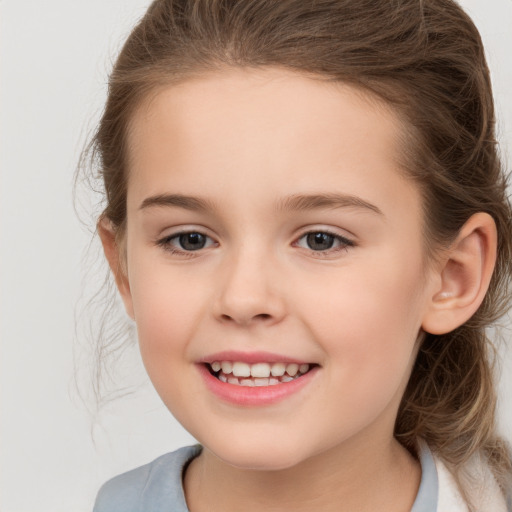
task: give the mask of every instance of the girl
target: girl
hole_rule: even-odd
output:
[[[135,320],[144,365],[163,402],[201,445],[178,450],[105,483],[97,496],[95,512],[262,510],[500,512],[510,510],[511,456],[496,432],[490,344],[484,329],[507,310],[512,263],[511,210],[497,153],[490,81],[480,38],[472,22],[452,0],[156,0],[129,36],[112,72],[107,103],[93,146],[100,157],[107,203],[97,228],[127,313]]]

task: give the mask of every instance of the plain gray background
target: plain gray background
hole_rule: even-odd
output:
[[[175,421],[146,382],[137,393],[112,402],[104,411],[91,433],[91,416],[78,398],[74,385],[73,350],[75,335],[74,313],[84,279],[82,256],[90,238],[80,225],[72,207],[72,185],[74,169],[87,134],[95,124],[104,101],[109,64],[130,28],[150,2],[143,0],[0,0],[0,43],[1,67],[0,86],[1,130],[0,167],[1,171],[0,208],[1,250],[0,254],[1,334],[0,374],[1,384],[0,446],[1,450],[0,512],[67,512],[91,510],[97,487],[108,478],[193,440]],[[473,17],[485,41],[492,72],[499,118],[499,135],[510,164],[512,152],[512,0],[462,0],[462,4]],[[500,416],[503,432],[512,441],[512,358],[510,349],[505,355],[504,370],[500,385],[501,399]],[[145,382],[138,358],[134,352],[123,368],[127,383]],[[99,250],[94,244],[89,255]]]

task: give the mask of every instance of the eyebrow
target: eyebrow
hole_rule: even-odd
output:
[[[146,209],[152,207],[178,207],[189,210],[207,212],[215,209],[215,205],[208,200],[198,197],[189,196],[181,194],[161,194],[153,196],[147,198],[141,203],[140,210]]]
[[[375,205],[359,197],[352,195],[329,193],[323,194],[311,194],[309,195],[297,194],[289,196],[279,201],[276,207],[276,211],[303,211],[321,209],[350,208],[355,208],[368,210],[380,215],[383,215],[382,211]],[[207,199],[180,194],[160,194],[144,199],[139,209],[141,210],[153,207],[177,207],[193,211],[210,212],[216,209],[215,204]]]
[[[284,210],[299,211],[321,209],[352,208],[364,209],[369,210],[379,215],[383,215],[382,211],[375,205],[359,197],[351,195],[331,193],[326,194],[298,195],[291,195],[278,203],[278,210]]]

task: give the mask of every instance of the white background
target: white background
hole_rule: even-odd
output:
[[[102,108],[110,62],[132,25],[148,4],[148,0],[0,0],[1,112],[0,266],[1,322],[0,386],[1,398],[0,447],[1,451],[0,512],[67,512],[91,510],[97,487],[111,476],[148,461],[161,454],[192,441],[161,404],[149,385],[141,386],[139,392],[111,403],[100,417],[91,434],[91,417],[74,389],[73,349],[75,336],[74,313],[84,273],[81,258],[90,238],[78,221],[72,206],[72,180],[79,153]],[[512,0],[463,0],[462,5],[470,12],[483,35],[492,72],[499,115],[500,138],[507,153],[512,156],[512,59]],[[505,435],[512,440],[512,358],[510,349],[503,364],[505,370],[501,382],[501,422]],[[136,355],[131,366],[124,369],[142,379]]]

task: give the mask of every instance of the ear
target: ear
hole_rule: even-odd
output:
[[[457,237],[448,250],[443,253],[442,260],[436,272],[433,289],[422,325],[423,330],[432,334],[445,334],[464,324],[477,310],[485,297],[492,275],[496,261],[497,241],[497,232],[495,223],[490,215],[481,212],[474,215],[464,224]]]
[[[105,255],[115,279],[116,284],[124,304],[127,314],[134,320],[133,306],[126,265],[126,255],[116,239],[116,234],[110,221],[103,216],[98,222],[97,227],[98,233],[100,237]]]

